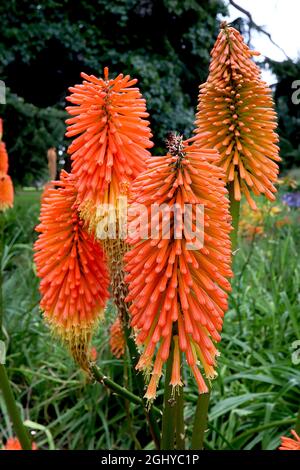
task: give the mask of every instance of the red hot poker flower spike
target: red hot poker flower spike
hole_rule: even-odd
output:
[[[69,347],[75,359],[84,369],[88,369],[89,355],[89,344],[92,331],[98,320],[102,315],[108,295],[108,279],[103,252],[98,242],[83,229],[83,223],[79,217],[76,201],[76,191],[74,185],[74,176],[62,171],[60,181],[52,182],[52,187],[48,186],[42,201],[40,223],[36,229],[40,234],[34,246],[35,252],[34,258],[37,269],[37,273],[40,278],[41,307],[47,320],[53,329]]]
[[[251,196],[251,192],[255,195],[264,194],[270,200],[274,200],[276,190],[274,186],[279,171],[276,162],[280,161],[278,154],[278,137],[275,131],[277,125],[271,91],[261,79],[260,70],[252,60],[252,56],[259,54],[250,50],[237,30],[224,24],[221,29],[211,54],[210,72],[206,83],[200,86],[198,110],[196,121],[198,139],[199,145],[209,146],[218,150],[221,155],[218,164],[225,170],[227,184],[232,184],[235,200],[240,200],[243,193],[252,209],[256,209],[256,205]]]
[[[67,151],[72,155],[72,171],[76,177],[78,193],[79,208],[82,216],[88,223],[91,229],[95,229],[97,224],[97,207],[101,204],[112,204],[117,208],[117,200],[123,185],[129,183],[143,170],[145,159],[150,154],[146,149],[152,147],[150,128],[147,119],[146,104],[138,88],[134,87],[137,81],[121,74],[113,79],[108,79],[108,68],[104,69],[104,78],[99,79],[92,75],[81,74],[84,80],[80,85],[70,88],[71,95],[66,99],[74,105],[66,108],[68,112],[72,117],[67,120],[68,128],[66,135],[70,137],[77,136]]]
[[[230,218],[222,170],[209,162],[219,157],[215,150],[202,150],[194,144],[182,143],[180,138],[174,137],[174,145],[170,143],[170,153],[164,157],[152,157],[147,160],[147,170],[137,177],[131,188],[132,203],[128,219],[129,227],[139,225],[139,216],[134,213],[134,204],[145,204],[149,216],[152,204],[165,204],[165,208],[155,223],[157,234],[147,239],[145,231],[129,235],[128,243],[133,247],[125,256],[129,294],[126,300],[131,303],[130,310],[132,318],[131,325],[138,331],[136,340],[138,344],[143,346],[143,351],[137,367],[151,374],[146,396],[150,401],[155,398],[157,385],[161,376],[163,364],[167,361],[172,340],[174,348],[173,370],[170,384],[175,388],[182,385],[180,351],[184,352],[188,364],[198,384],[199,393],[207,392],[207,386],[200,371],[200,367],[204,369],[205,375],[210,379],[215,376],[216,357],[218,353],[215,343],[219,342],[224,313],[227,309],[227,291],[231,289],[227,278],[232,276],[231,268]],[[192,226],[195,233],[197,204],[204,205],[204,225],[194,236],[189,232],[188,225]],[[165,236],[167,224],[165,216],[176,208],[176,215],[171,216],[170,237]],[[182,220],[186,203],[192,206],[192,215]],[[204,237],[204,247],[200,242],[199,237],[201,230]],[[149,237],[151,221],[148,216],[147,233]]]

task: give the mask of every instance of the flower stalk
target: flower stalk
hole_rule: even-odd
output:
[[[96,364],[92,364],[90,367],[91,374],[95,381],[105,386],[109,389],[114,392],[118,395],[134,404],[144,406],[144,402],[143,399],[134,394],[127,389],[121,386],[105,375],[101,371]],[[161,414],[159,409],[153,406],[152,409],[155,414]]]
[[[31,450],[32,448],[31,442],[27,431],[23,423],[15,400],[9,380],[7,374],[6,369],[4,364],[0,364],[0,386],[8,413],[13,424],[15,432],[19,440],[23,450]]]
[[[295,429],[296,433],[300,435],[300,407],[299,409],[296,421]]]
[[[192,435],[191,448],[193,450],[203,450],[204,442],[204,436],[207,425],[208,417],[208,412],[210,396],[210,391],[207,393],[201,394],[198,398],[194,423]]]
[[[232,225],[233,229],[230,235],[231,237],[231,246],[232,252],[235,252],[238,246],[238,231],[239,227],[240,207],[240,201],[236,200],[234,196],[234,187],[233,183],[229,183],[228,185],[228,189],[230,202],[230,212],[232,219]]]

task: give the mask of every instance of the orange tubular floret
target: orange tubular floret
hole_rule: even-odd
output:
[[[53,182],[51,186],[47,186],[46,192],[42,199],[40,223],[36,228],[39,236],[34,246],[35,253],[34,257],[38,275],[41,279],[40,286],[41,300],[40,305],[47,320],[53,329],[65,342],[69,347],[76,361],[84,368],[88,368],[89,344],[92,331],[98,320],[102,315],[108,295],[108,277],[103,252],[98,242],[90,235],[83,230],[83,223],[79,217],[76,200],[76,191],[74,185],[74,176],[62,171],[60,181]]]
[[[173,210],[176,201],[178,213],[171,210],[170,229],[170,238],[166,239],[162,212],[155,223],[158,235],[146,239],[138,232],[134,232],[127,240],[132,249],[125,256],[126,280],[129,286],[129,293],[126,300],[130,303],[131,323],[137,330],[137,343],[143,346],[143,351],[137,367],[152,375],[146,395],[147,399],[155,399],[156,387],[162,372],[162,365],[168,358],[173,341],[173,362],[171,384],[175,389],[182,385],[181,374],[181,352],[183,352],[198,385],[199,393],[207,392],[207,386],[200,370],[201,368],[209,379],[215,376],[215,360],[218,353],[215,344],[220,338],[224,313],[227,308],[227,292],[230,288],[227,278],[231,277],[231,248],[229,235],[231,230],[227,193],[222,170],[209,162],[217,157],[216,152],[207,152],[196,145],[181,141],[181,149],[179,154],[170,153],[163,157],[148,158],[147,163],[147,170],[137,177],[131,188],[131,205],[143,203],[150,213],[152,204],[158,202]],[[202,204],[204,209],[204,246],[186,228],[190,222],[195,225],[196,210],[197,204]],[[190,216],[185,213],[184,228],[181,232],[183,238],[174,238],[180,231],[174,227],[176,216],[184,213],[185,204],[191,204]],[[139,215],[133,212],[129,214],[128,225],[139,227]],[[151,219],[149,216],[147,224],[148,233],[151,234]],[[198,226],[197,237],[201,231]]]
[[[108,67],[104,72],[104,79],[82,73],[83,83],[70,88],[71,95],[66,99],[74,105],[66,108],[72,117],[66,121],[68,125],[66,136],[75,137],[67,152],[72,155],[72,172],[76,177],[76,185],[78,192],[79,210],[91,229],[95,230],[98,221],[97,208],[100,204],[112,204],[116,207],[118,198],[123,186],[131,182],[145,167],[145,158],[149,156],[148,148],[152,147],[150,127],[147,119],[146,104],[138,88],[133,86],[138,81],[122,74],[113,79],[108,79]]]
[[[210,72],[207,80],[200,88],[198,110],[196,121],[196,140],[201,147],[206,146],[217,149],[220,155],[217,164],[223,168],[225,172],[226,182],[233,184],[235,200],[240,200],[243,192],[252,209],[257,208],[251,196],[250,191],[256,195],[263,194],[270,200],[274,200],[273,194],[276,190],[274,186],[279,170],[276,162],[280,161],[278,154],[278,137],[275,131],[277,125],[271,91],[261,79],[260,70],[252,60],[252,56],[257,54],[250,50],[244,42],[240,33],[233,28],[223,24],[211,54]]]

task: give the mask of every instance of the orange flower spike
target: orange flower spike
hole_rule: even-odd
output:
[[[40,278],[41,306],[45,317],[51,326],[54,332],[58,334],[70,349],[75,359],[84,369],[88,369],[90,355],[89,350],[89,343],[93,329],[97,322],[101,318],[108,295],[108,277],[103,252],[99,244],[95,241],[94,237],[85,232],[77,210],[76,195],[74,184],[74,176],[63,171],[59,181],[53,182],[52,187],[48,185],[42,200],[40,219],[40,224],[35,228],[40,234],[34,246],[35,253],[34,258],[37,269],[37,273]]]
[[[107,66],[104,70],[104,79],[82,73],[83,83],[70,88],[71,95],[66,99],[74,105],[66,108],[72,117],[66,121],[68,125],[66,136],[70,137],[77,136],[68,149],[68,153],[72,155],[72,172],[76,177],[78,193],[79,210],[91,229],[95,229],[98,221],[97,206],[104,203],[109,203],[117,207],[117,199],[120,193],[122,184],[130,183],[144,168],[145,158],[149,156],[148,148],[154,146],[150,140],[152,136],[147,119],[146,104],[138,88],[134,87],[137,81],[121,74],[113,79],[109,79]]]
[[[293,438],[289,438],[284,436],[281,437],[281,445],[279,448],[279,450],[300,450],[300,438],[298,434],[297,434],[295,430],[291,430],[291,434],[293,435]]]
[[[0,143],[0,172],[1,172],[6,174],[8,171],[8,156],[5,143],[2,140]]]
[[[182,385],[181,374],[181,353],[183,353],[198,385],[199,393],[207,392],[207,387],[199,367],[199,365],[209,379],[215,376],[215,360],[218,353],[215,344],[220,338],[224,313],[227,308],[227,291],[231,289],[227,279],[232,276],[231,267],[230,225],[229,206],[222,170],[211,163],[217,156],[216,151],[207,151],[202,149],[195,143],[191,145],[175,135],[169,141],[169,153],[164,157],[152,157],[147,160],[147,169],[137,177],[131,187],[131,209],[128,217],[129,235],[128,242],[132,248],[125,256],[126,281],[128,282],[129,293],[126,300],[130,303],[131,324],[137,330],[136,343],[142,346],[142,353],[137,368],[142,369],[151,377],[145,397],[151,401],[155,398],[156,390],[162,371],[163,364],[167,361],[173,341],[174,349],[172,371],[170,383],[175,389]],[[145,233],[145,222],[134,210],[135,204],[143,204],[148,214],[146,232],[152,235],[148,239],[140,232],[135,230],[131,235],[130,226],[140,228]],[[204,209],[204,246],[202,246],[200,235],[203,230],[200,223],[195,235],[197,204],[201,204]],[[160,203],[166,212],[160,212],[153,223],[154,216],[149,218],[154,203]],[[166,230],[166,214],[171,213],[169,239]],[[190,215],[186,209],[187,203],[191,209]],[[187,228],[193,226],[193,233]],[[154,226],[156,233],[151,232]]]
[[[110,328],[110,348],[113,355],[117,358],[121,358],[125,353],[125,336],[120,317],[117,317],[117,318]]]
[[[276,189],[273,184],[277,181],[279,156],[278,137],[275,131],[277,126],[271,91],[261,79],[260,70],[252,60],[252,56],[259,54],[248,48],[239,32],[224,22],[211,53],[212,58],[207,82],[200,86],[198,110],[196,121],[196,139],[200,146],[209,146],[218,150],[220,155],[217,164],[223,168],[226,174],[226,183],[232,183],[234,196],[238,202],[244,193],[251,208],[256,209],[255,203],[251,196],[251,190],[255,195],[264,194],[270,200],[274,200]]]
[[[3,172],[0,172],[0,212],[4,212],[8,209],[13,207],[14,197],[14,190],[12,181],[10,177],[10,176]]]

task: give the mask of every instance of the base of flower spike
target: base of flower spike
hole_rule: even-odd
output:
[[[52,331],[55,336],[60,338],[64,346],[68,349],[74,360],[84,371],[89,372],[92,360],[91,355],[91,349],[90,345],[93,332],[96,328],[99,323],[99,321],[88,327],[84,328],[81,326],[76,327],[72,326],[72,327],[68,329],[54,325],[52,321],[45,316],[46,321],[49,325]],[[103,310],[99,314],[99,318],[103,316]]]
[[[109,239],[103,240],[102,245],[107,258],[112,292],[112,297],[116,306],[119,315],[122,322],[126,323],[128,322],[129,314],[128,305],[125,300],[128,294],[128,287],[125,281],[124,267],[124,263],[123,259],[125,254],[128,250],[128,246],[126,245],[125,241],[119,238],[114,239]]]

